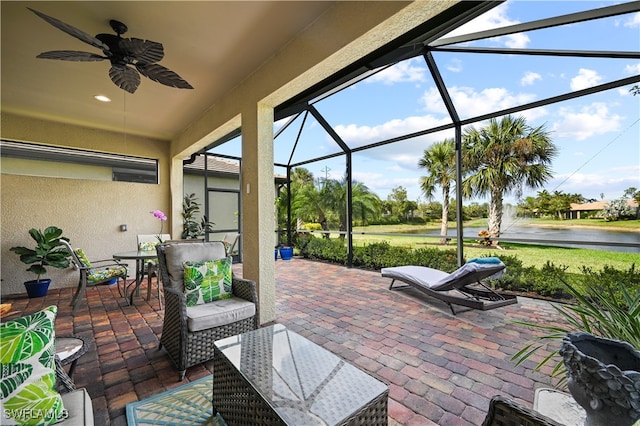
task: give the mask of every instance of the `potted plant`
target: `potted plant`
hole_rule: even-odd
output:
[[[290,260],[293,256],[293,247],[282,245],[279,248],[280,259],[285,260]]]
[[[39,297],[46,296],[51,279],[41,279],[40,277],[47,273],[45,266],[49,266],[62,269],[69,267],[70,262],[68,258],[70,254],[60,241],[69,239],[61,236],[63,232],[59,227],[51,226],[46,228],[43,233],[40,229],[33,228],[29,230],[29,234],[36,243],[35,249],[24,247],[13,247],[9,250],[19,255],[22,262],[31,266],[26,270],[35,274],[37,279],[24,282],[29,297]]]
[[[198,203],[195,193],[184,195],[183,204],[183,231],[181,237],[184,239],[196,239],[204,235],[208,232],[214,232],[213,227],[214,223],[208,221],[206,216],[203,216],[199,222],[195,219],[195,215],[200,211],[200,203]]]

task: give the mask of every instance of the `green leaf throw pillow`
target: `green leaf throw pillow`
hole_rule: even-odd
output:
[[[183,263],[184,271],[184,289],[186,300],[186,305],[189,307],[222,299],[232,298],[232,258],[228,257],[222,259],[198,262],[186,261]]]
[[[0,425],[49,425],[66,418],[67,413],[63,406],[61,397],[55,389],[56,376],[55,371],[55,321],[57,313],[57,306],[50,306],[44,310],[0,324]]]

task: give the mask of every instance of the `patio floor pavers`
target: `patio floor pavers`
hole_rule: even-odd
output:
[[[559,318],[549,302],[519,297],[519,303],[489,311],[461,311],[454,317],[446,304],[412,290],[392,291],[388,289],[390,280],[375,272],[295,258],[289,261],[276,261],[276,322],[283,324],[390,385],[389,425],[480,425],[484,419],[492,396],[500,394],[532,407],[536,388],[553,386],[549,376],[550,367],[534,372],[535,363],[542,358],[542,353],[518,368],[509,360],[534,333],[531,329],[515,324],[511,320],[551,323]],[[162,330],[162,312],[157,299],[146,302],[146,295],[134,298],[134,306],[128,306],[115,286],[100,286],[88,290],[89,308],[84,304],[73,318],[69,304],[73,289],[51,289],[46,297],[36,299],[4,297],[13,303],[13,311],[29,313],[53,304],[60,306],[56,326],[58,334],[77,334],[93,339],[90,349],[78,362],[74,376],[77,387],[86,387],[93,400],[96,425],[126,425],[125,407],[127,403],[142,399],[212,373],[212,361],[188,369],[185,382],[177,382],[177,374],[163,350],[158,350],[159,336]],[[241,265],[234,265],[237,274],[241,276]]]

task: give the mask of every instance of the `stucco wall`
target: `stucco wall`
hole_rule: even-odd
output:
[[[33,227],[43,229],[51,225],[59,226],[75,247],[82,247],[92,259],[110,258],[114,253],[136,249],[136,234],[152,234],[160,232],[160,222],[149,213],[157,208],[166,212],[169,208],[168,151],[168,142],[129,136],[125,142],[121,134],[10,115],[2,113],[2,138],[117,153],[159,159],[160,185],[148,184],[1,174],[0,189],[0,290],[2,294],[25,293],[23,282],[36,277],[25,271],[27,266],[20,262],[17,255],[8,250],[13,246],[35,246],[27,231]],[[71,269],[63,271],[52,269],[48,275],[53,279],[51,288],[76,286],[79,273]],[[120,232],[120,224],[127,224],[128,232]],[[170,223],[164,223],[164,231],[170,229]]]

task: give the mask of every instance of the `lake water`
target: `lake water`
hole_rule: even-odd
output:
[[[632,232],[577,228],[548,228],[513,226],[503,226],[500,239],[511,240],[533,240],[531,244],[540,244],[564,247],[573,247],[613,251],[640,253],[640,232]],[[464,239],[471,239],[477,236],[480,231],[487,228],[468,228],[464,227],[463,232]],[[634,244],[634,247],[611,246],[596,244],[588,244],[594,242],[603,243]],[[439,230],[419,233],[436,236],[440,234]],[[455,229],[449,229],[448,236],[456,237],[457,233]]]

